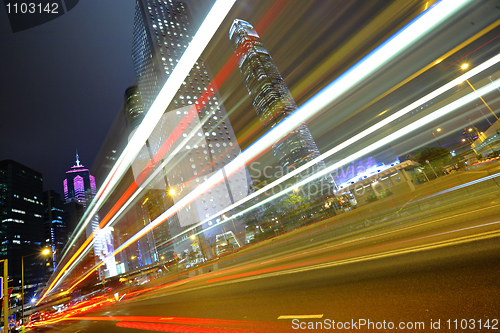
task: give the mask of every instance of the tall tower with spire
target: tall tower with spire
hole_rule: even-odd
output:
[[[293,98],[277,67],[264,44],[260,40],[259,36],[250,23],[240,19],[235,19],[229,31],[229,37],[237,57],[240,70],[254,107],[265,130],[269,130],[293,112],[297,107]],[[273,148],[274,155],[278,163],[283,169],[285,174],[314,159],[320,155],[319,151],[307,125],[303,123],[291,131],[286,138],[274,143]],[[325,164],[321,160],[313,169],[323,169]],[[314,170],[309,170],[301,175],[305,176]]]
[[[64,198],[66,202],[75,200],[83,205],[85,210],[97,193],[95,179],[85,167],[80,162],[78,153],[76,150],[76,161],[74,166],[72,166],[70,170],[66,172],[66,177],[63,182],[64,194]]]
[[[63,182],[64,192],[64,197],[67,204],[75,203],[84,207],[81,216],[89,206],[97,192],[95,178],[91,175],[89,170],[82,165],[79,159],[78,151],[76,151],[76,160],[75,164],[70,170],[66,172],[66,177]],[[92,233],[96,233],[93,249],[94,250],[90,257],[94,256],[96,264],[101,260],[106,261],[106,269],[99,269],[99,275],[107,277],[116,275],[117,273],[114,257],[107,248],[113,244],[112,239],[112,235],[109,228],[99,230],[99,217],[96,213],[92,218],[90,223],[86,227],[86,237],[88,238]],[[68,234],[75,231],[77,225],[73,225]]]

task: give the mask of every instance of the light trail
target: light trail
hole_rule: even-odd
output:
[[[224,167],[228,176],[232,175],[258,156],[276,142],[288,134],[291,130],[312,117],[333,101],[362,80],[395,57],[417,40],[448,18],[470,1],[465,0],[457,1],[443,0],[415,19],[384,43],[364,58],[356,65],[321,91],[318,95],[307,102],[243,152],[230,163]],[[115,255],[158,225],[183,208],[207,191],[224,180],[222,168],[198,187],[187,195],[115,250]],[[269,201],[274,196],[264,201]]]
[[[345,158],[338,162],[295,184],[295,187],[300,187],[318,178],[331,173],[342,166],[355,160],[404,136],[418,129],[435,120],[448,114],[472,101],[480,96],[500,87],[500,78],[474,92],[467,95],[410,124],[374,143]],[[293,188],[288,188],[239,213],[235,214],[233,217],[241,216],[250,211],[264,204],[290,192],[293,191]]]
[[[370,134],[410,112],[419,106],[454,88],[458,84],[473,76],[474,76],[500,62],[500,54],[499,54],[473,69],[432,92],[393,114],[367,129],[359,133],[335,147],[291,172],[284,175],[274,182],[269,184],[228,207],[209,217],[195,226],[197,227],[221,215],[260,195],[279,185],[280,184],[306,170],[310,167],[340,151],[364,138]]]
[[[384,252],[345,259],[341,259],[336,255],[330,257],[280,266],[227,276],[212,279],[205,281],[208,283],[218,283],[219,286],[232,283],[236,283],[259,279],[291,274],[344,265],[392,257],[405,254],[426,251],[482,240],[500,237],[500,231],[496,230],[447,240],[395,250],[391,250]],[[446,234],[484,227],[499,224],[500,222],[495,222],[484,224],[440,234],[432,235],[406,241],[408,242],[425,238],[429,238]]]
[[[94,199],[85,213],[75,234],[78,235],[82,233],[91,219],[109,196],[123,176],[141,149],[165,111],[165,106],[169,105],[175,94],[209,42],[233,5],[236,0],[217,0],[213,6],[168,79],[129,142],[113,167]],[[60,277],[71,262],[71,259],[61,270],[43,295],[36,304],[37,305],[45,298]],[[66,245],[66,250],[61,257],[64,257],[72,247],[78,237],[74,237],[72,241]]]

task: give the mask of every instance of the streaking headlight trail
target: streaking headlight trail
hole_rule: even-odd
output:
[[[459,84],[496,64],[500,62],[500,54],[474,68],[468,72],[453,80],[432,92],[382,120],[376,124],[346,140],[340,144],[298,168],[284,175],[277,180],[250,194],[248,196],[220,211],[215,215],[210,216],[189,230],[193,230],[194,228],[215,218],[266,192],[282,183],[306,170],[312,166],[360,140],[386,125],[410,112],[417,107],[435,98]]]
[[[300,187],[320,177],[333,172],[337,169],[349,163],[358,159],[363,156],[396,140],[422,127],[431,122],[436,120],[477,99],[481,96],[500,87],[500,79],[499,79],[467,95],[412,123],[374,143],[345,158],[338,162],[295,184],[295,186]],[[293,190],[293,188],[288,188],[239,213],[234,215],[234,217],[242,215]]]

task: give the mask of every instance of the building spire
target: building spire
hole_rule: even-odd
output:
[[[79,157],[77,149],[76,150],[76,166],[78,167],[82,166],[80,164]]]

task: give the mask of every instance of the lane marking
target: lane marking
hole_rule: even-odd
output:
[[[321,314],[316,314],[318,315],[282,315],[277,318],[278,320],[285,319],[312,319],[317,318],[315,319],[320,319],[325,315]]]

